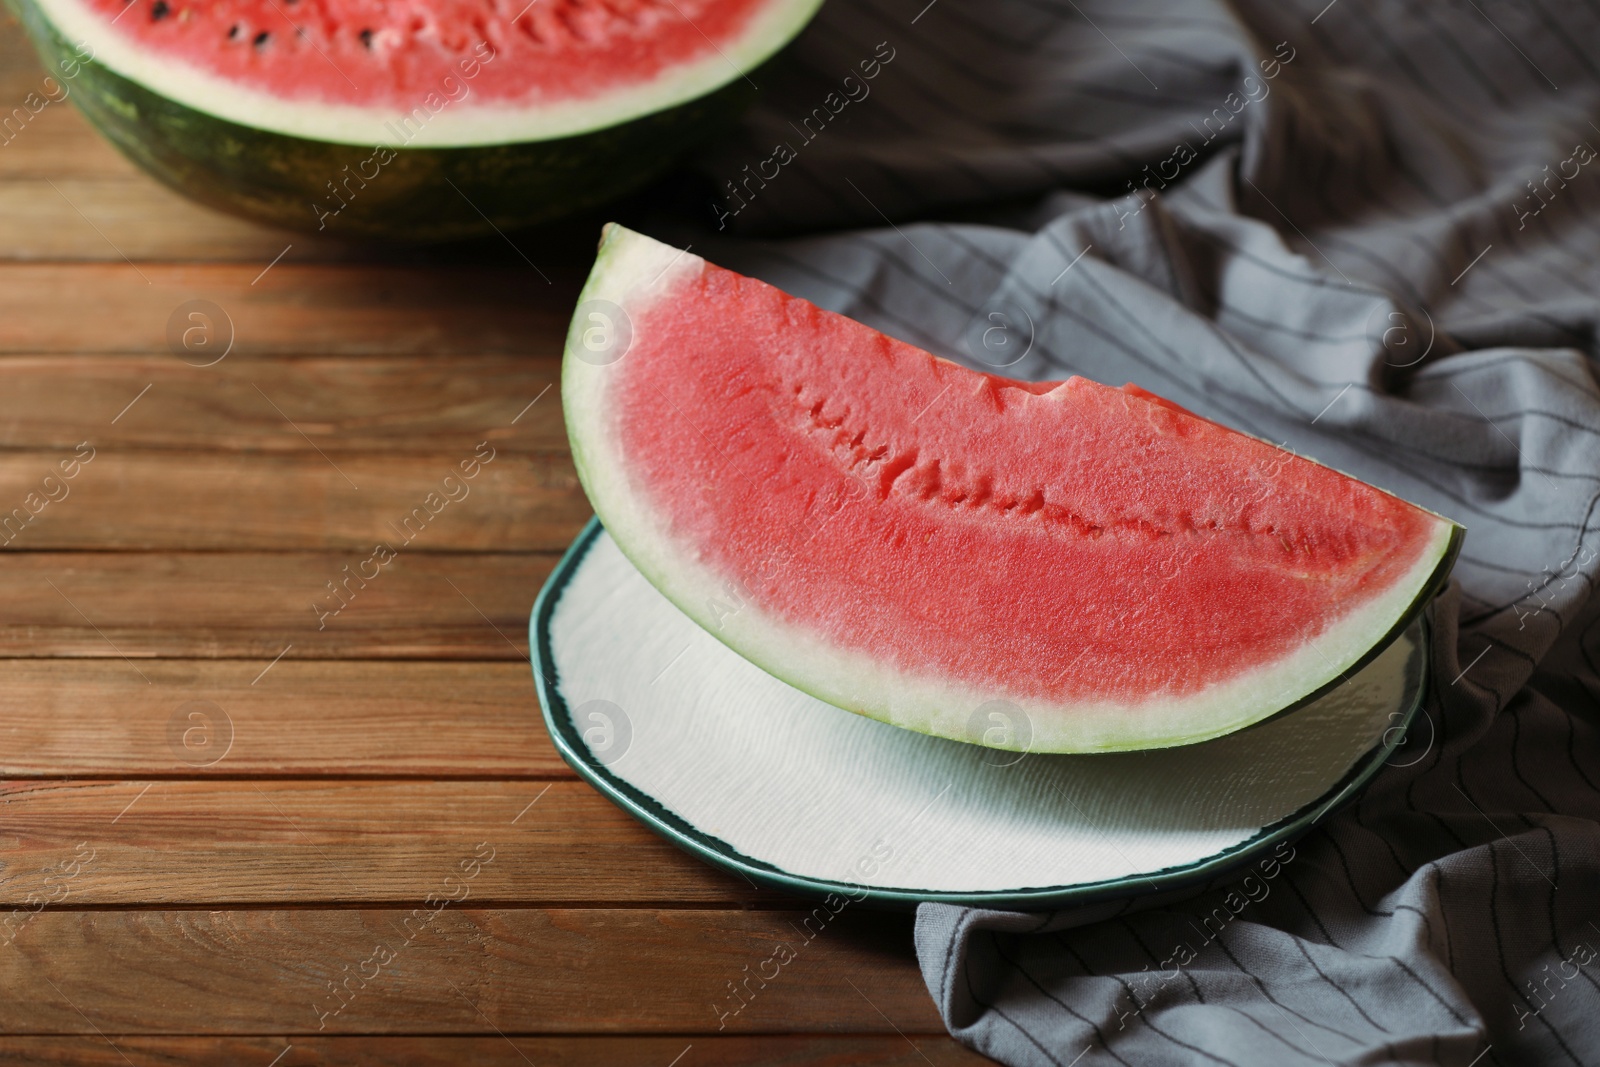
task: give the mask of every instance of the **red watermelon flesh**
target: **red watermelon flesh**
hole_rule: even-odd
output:
[[[501,144],[566,137],[608,128],[694,100],[741,79],[796,34],[814,13],[818,0],[223,0],[32,0],[62,39],[79,43],[79,53],[168,100],[246,127],[327,142],[418,148]]]
[[[462,84],[464,60],[477,69],[470,88],[482,101],[518,104],[593,96],[616,87],[649,82],[671,67],[716,54],[716,47],[732,42],[765,4],[760,0],[535,0],[409,0],[235,0],[221,3],[176,0],[80,0],[141,49],[283,99],[381,106],[407,111],[428,93],[445,93],[444,80]]]
[[[1028,384],[970,371],[771,287],[611,226],[583,297],[623,308],[632,336],[614,363],[595,358],[593,304],[579,304],[563,373],[564,403],[580,475],[599,516],[624,552],[682,610],[759,666],[830,703],[924,732],[982,743],[988,718],[973,714],[999,700],[1021,712],[1027,725],[1000,743],[1047,752],[1161,747],[1221,735],[1299,704],[1350,674],[1403,627],[1444,579],[1459,542],[1459,526],[1376,488],[1205,419],[1131,385],[1117,391],[1084,379]]]

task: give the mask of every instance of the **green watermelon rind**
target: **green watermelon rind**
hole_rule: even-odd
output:
[[[1135,705],[1108,702],[1064,708],[942,679],[915,678],[885,668],[866,653],[830,645],[802,629],[765,616],[751,606],[731,614],[713,603],[729,583],[671,538],[665,518],[651,513],[643,493],[627,484],[627,465],[611,446],[619,438],[605,394],[609,376],[623,372],[628,356],[602,366],[588,360],[582,337],[591,320],[576,314],[567,337],[562,376],[563,403],[575,465],[595,512],[624,555],[679,609],[729,647],[777,678],[825,702],[917,732],[982,744],[969,725],[972,711],[991,700],[1004,699],[1020,707],[1029,717],[1032,739],[1014,748],[1048,754],[1127,751],[1198,743],[1260,723],[1317,699],[1365,666],[1405,630],[1445,584],[1465,531],[1440,516],[1432,539],[1410,572],[1360,611],[1347,615],[1286,658],[1179,700],[1156,699]],[[704,260],[614,225],[607,226],[593,269],[579,299],[579,309],[599,300],[626,308],[642,306],[679,278],[702,269]],[[693,417],[676,411],[663,417]]]
[[[404,147],[398,144],[349,144],[287,134],[240,124],[175,101],[93,60],[84,60],[33,0],[7,0],[23,21],[48,71],[76,62],[79,73],[65,84],[79,109],[118,150],[164,184],[207,206],[268,225],[344,238],[442,241],[546,223],[606,203],[650,183],[698,145],[731,126],[756,93],[741,71],[707,94],[664,109],[582,133],[550,139],[456,147]],[[814,0],[766,53],[770,55],[804,25],[821,0]]]

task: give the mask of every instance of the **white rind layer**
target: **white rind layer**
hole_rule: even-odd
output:
[[[1344,676],[1415,613],[1454,541],[1457,527],[1439,518],[1433,539],[1405,579],[1281,659],[1195,693],[1177,697],[1156,696],[1139,702],[1045,703],[996,688],[988,689],[890,670],[868,654],[822,641],[816,634],[761,612],[752,604],[730,616],[712,606],[730,580],[707,567],[694,546],[670,542],[666,518],[653,514],[640,487],[627,484],[628,464],[617,448],[620,437],[606,390],[627,367],[627,358],[599,367],[574,356],[586,324],[575,321],[568,336],[562,375],[563,406],[578,473],[597,515],[626,557],[675,605],[725,644],[773,675],[828,703],[915,731],[984,744],[971,731],[972,713],[988,701],[1007,700],[1027,714],[1032,743],[1014,746],[1038,752],[1075,753],[1160,748],[1203,741],[1242,729],[1296,704]],[[608,300],[626,310],[646,307],[675,282],[704,270],[705,260],[612,224],[579,301]],[[641,316],[630,314],[634,331]]]
[[[404,106],[369,106],[286,99],[240,85],[167,56],[144,50],[81,0],[33,0],[63,38],[91,49],[96,63],[168,99],[220,119],[289,136],[342,144],[416,148],[470,147],[547,140],[605,129],[694,100],[742,77],[788,43],[810,20],[822,0],[768,0],[736,39],[693,62],[673,67],[651,81],[579,100],[519,105],[481,103],[470,91],[471,81],[457,77],[469,94],[432,112],[423,104],[430,91],[444,99],[447,87],[435,86]],[[398,122],[411,115],[415,107],[428,119],[407,138]]]

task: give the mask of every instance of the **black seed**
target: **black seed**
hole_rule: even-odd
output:
[[[166,17],[170,12],[169,4],[164,0],[156,0],[152,8],[151,13],[152,21],[158,21]]]
[[[229,40],[237,40],[241,34],[242,27],[239,23],[232,26],[227,35]]]
[[[268,31],[260,31],[253,39],[253,45],[258,48],[262,48],[270,41],[271,35]]]
[[[372,29],[364,29],[359,32],[359,37],[364,46],[369,50],[372,48],[372,43],[374,35]]]

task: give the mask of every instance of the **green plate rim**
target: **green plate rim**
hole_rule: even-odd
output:
[[[1358,760],[1340,780],[1313,803],[1265,828],[1249,839],[1195,863],[1083,885],[1003,891],[964,892],[888,889],[796,875],[742,854],[724,842],[701,831],[593,758],[570,717],[570,710],[559,690],[549,635],[550,619],[565,587],[603,528],[598,518],[591,518],[548,577],[529,615],[530,661],[546,728],[559,754],[580,776],[619,807],[680,848],[714,866],[740,875],[748,881],[802,897],[846,896],[856,902],[901,908],[929,902],[1010,910],[1062,909],[1194,887],[1247,864],[1272,846],[1298,839],[1326,814],[1356,795],[1379,771],[1402,742],[1426,700],[1431,678],[1430,624],[1426,611],[1415,615],[1422,632],[1422,663],[1414,700],[1401,713],[1401,721],[1384,732],[1383,741]]]

